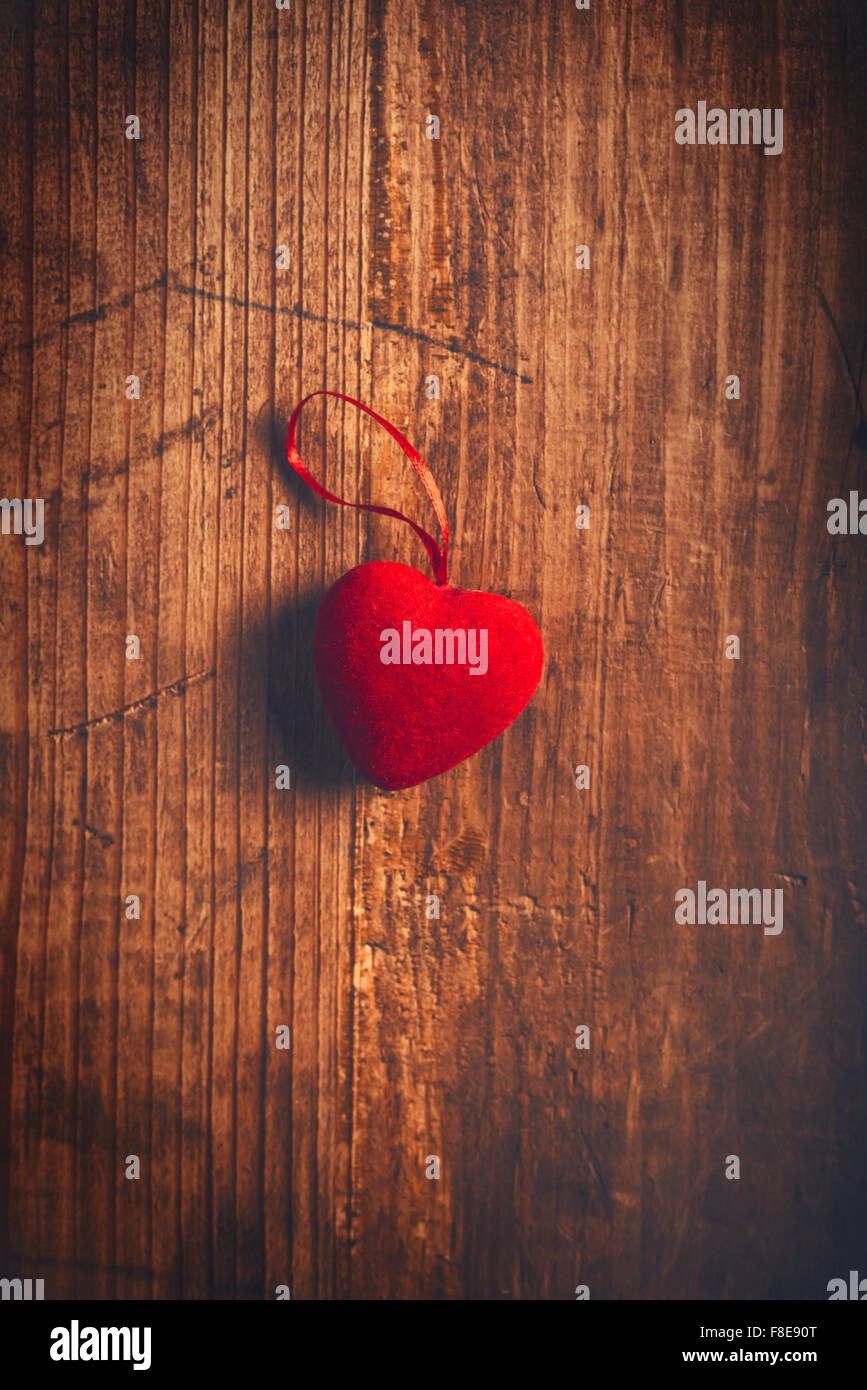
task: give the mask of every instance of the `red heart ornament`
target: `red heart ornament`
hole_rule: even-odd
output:
[[[407,788],[441,774],[474,754],[504,731],[525,707],[539,683],[543,661],[542,637],[532,617],[519,603],[499,595],[436,584],[408,565],[373,561],[348,571],[327,593],[317,615],[314,644],[315,668],[323,700],[343,743],[359,771],[375,785],[390,790]]]
[[[448,523],[441,496],[426,464],[399,431],[363,404],[338,392],[320,391],[304,398],[293,412],[286,435],[289,464],[320,496],[339,504],[395,517],[408,523],[424,543],[430,557],[436,583],[407,565],[375,561],[353,568],[331,587],[317,613],[314,646],[316,676],[328,711],[355,765],[371,782],[387,790],[405,789],[434,777],[470,757],[504,731],[525,707],[539,683],[543,662],[542,639],[535,621],[521,605],[507,597],[450,586],[447,573]],[[419,474],[437,517],[443,537],[442,548],[418,525],[393,508],[349,502],[325,490],[305,469],[295,444],[296,419],[306,401],[319,394],[343,399],[377,420],[397,440]]]

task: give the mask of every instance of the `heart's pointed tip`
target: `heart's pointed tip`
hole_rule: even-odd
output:
[[[386,783],[369,776],[364,779],[372,786],[383,793],[393,794],[403,792],[425,784],[443,774],[433,774],[432,776],[416,779],[406,782],[402,781],[395,783]]]

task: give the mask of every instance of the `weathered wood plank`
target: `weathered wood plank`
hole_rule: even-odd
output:
[[[68,12],[11,2],[3,7],[2,495],[46,498],[44,544],[2,535],[0,758],[5,855],[0,863],[0,1272],[47,1278],[49,1297],[269,1298],[285,1283],[295,1298],[569,1298],[582,1281],[596,1298],[822,1297],[828,1279],[864,1259],[864,1141],[864,545],[825,529],[826,500],[863,486],[867,159],[860,136],[867,28],[857,6],[662,5],[362,0],[126,3],[72,0]],[[324,386],[364,399],[416,442],[438,478],[452,523],[451,581],[511,594],[535,613],[546,639],[546,672],[533,704],[494,746],[430,785],[387,795],[357,780],[321,707],[310,656],[317,601],[344,570],[370,557],[427,565],[409,528],[313,499],[281,461],[286,418],[301,395]],[[341,496],[388,503],[432,526],[418,480],[392,441],[349,406],[315,400],[301,416],[302,457]],[[785,930],[675,926],[674,893],[699,881],[784,889]],[[785,108],[784,153],[674,143],[674,111],[698,103]],[[741,1155],[742,1181],[724,1180],[727,1153]],[[135,113],[143,138],[124,139],[124,116]],[[727,635],[741,637],[740,661],[725,660]],[[574,1048],[577,1025],[590,1026],[590,1051]]]

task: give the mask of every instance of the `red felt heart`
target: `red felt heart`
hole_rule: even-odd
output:
[[[406,565],[373,561],[349,571],[327,593],[317,616],[314,646],[316,672],[325,703],[351,758],[368,779],[389,791],[410,787],[442,773],[477,752],[510,725],[530,699],[540,680],[543,660],[542,638],[533,619],[519,604],[503,596],[457,588],[448,583],[448,521],[443,501],[429,468],[412,445],[388,421],[357,400],[336,391],[315,391],[303,399],[293,411],[287,430],[287,461],[315,492],[331,502],[399,519],[410,525],[429,553],[436,584]],[[301,460],[296,443],[297,420],[304,405],[316,395],[330,396],[355,406],[383,426],[400,445],[420,477],[441,529],[441,547],[421,526],[393,508],[346,500],[328,491],[312,477]]]
[[[504,596],[435,583],[411,567],[391,562],[372,562],[358,566],[341,577],[326,594],[317,616],[314,644],[316,673],[325,705],[352,760],[365,777],[386,790],[404,789],[436,776],[468,758],[504,731],[525,707],[539,683],[543,661],[542,637],[532,617],[520,604]]]

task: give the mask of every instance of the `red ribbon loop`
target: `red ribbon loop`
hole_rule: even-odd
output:
[[[352,397],[333,391],[322,390],[311,393],[297,405],[290,419],[287,432],[287,458],[291,467],[317,494],[334,503],[395,518],[405,522],[413,529],[427,549],[438,586],[447,584],[448,521],[443,501],[429,468],[415,449],[403,435],[385,419]],[[433,507],[443,538],[442,547],[421,527],[396,509],[378,505],[348,501],[326,490],[309,474],[300,457],[295,441],[297,417],[306,402],[318,395],[331,396],[354,405],[382,425],[399,444],[417,472]]]

